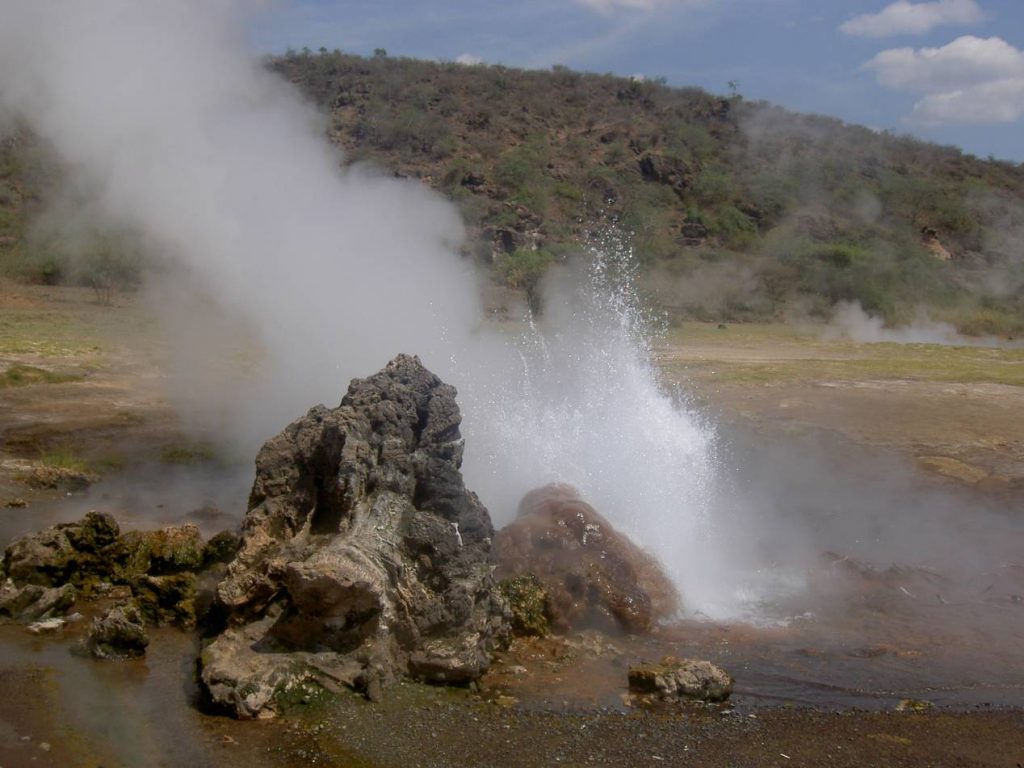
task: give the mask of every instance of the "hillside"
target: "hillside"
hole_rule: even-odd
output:
[[[893,323],[913,318],[919,307],[969,333],[1021,333],[1024,321],[1024,167],[972,157],[954,149],[758,103],[645,81],[566,70],[530,71],[393,58],[383,55],[365,58],[321,50],[270,59],[268,65],[301,88],[326,115],[330,139],[345,149],[348,162],[368,162],[398,174],[422,179],[459,204],[470,231],[470,254],[493,267],[496,280],[530,292],[546,265],[569,254],[596,224],[614,222],[629,238],[645,270],[645,285],[652,298],[675,316],[738,321],[790,314],[826,316],[837,301],[854,300]],[[25,213],[39,207],[53,172],[42,171],[30,138],[7,142],[0,157],[0,258],[40,278],[81,279],[65,268],[52,238],[41,245],[25,235]],[[107,257],[105,279],[124,278]]]

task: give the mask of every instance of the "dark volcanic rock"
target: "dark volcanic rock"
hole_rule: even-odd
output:
[[[631,633],[647,632],[658,619],[671,617],[679,608],[678,593],[655,559],[618,532],[568,485],[554,484],[532,491],[521,500],[518,518],[495,536],[495,553],[498,563],[497,578],[508,578],[532,573],[547,591],[554,629],[561,631],[591,627],[602,629],[621,629]]]
[[[228,707],[243,718],[267,714],[281,695],[308,679],[330,689],[341,685],[372,692],[398,673],[437,682],[466,682],[479,677],[488,666],[491,649],[507,634],[507,608],[494,587],[489,556],[493,531],[488,512],[464,486],[460,471],[463,447],[455,391],[424,368],[417,358],[401,355],[375,376],[353,382],[338,409],[318,406],[267,443],[257,457],[257,474],[244,524],[242,546],[217,589],[217,606],[228,626],[201,654],[202,679],[215,703]]]
[[[20,538],[11,543],[5,551],[3,565],[5,573],[17,583],[24,583],[42,586],[57,586],[69,582],[80,583],[85,575],[106,575],[111,572],[118,542],[119,528],[113,517],[106,513],[90,512],[80,521],[52,526],[34,534]]]
[[[113,659],[137,657],[144,655],[149,642],[143,623],[143,618],[138,608],[130,604],[113,606],[104,615],[93,620],[86,643],[86,647],[92,656],[99,659]]]
[[[56,525],[16,540],[6,548],[1,569],[10,580],[0,599],[0,615],[30,620],[57,613],[57,609],[45,607],[56,600],[67,609],[79,589],[87,596],[113,583],[130,586],[146,620],[152,623],[171,623],[187,627],[195,625],[196,574],[230,557],[238,545],[237,537],[230,533],[218,534],[205,546],[197,526],[191,524],[148,531],[130,531],[122,534],[116,521],[108,514],[89,511],[81,521]]]

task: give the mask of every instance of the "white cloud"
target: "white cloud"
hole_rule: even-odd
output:
[[[916,50],[911,48],[890,49],[880,53],[864,65],[867,69],[873,70],[881,84],[894,88],[923,91],[931,91],[971,85],[1024,75],[1024,53],[997,36],[985,39],[972,36],[963,36],[940,48],[925,48]]]
[[[464,53],[455,58],[455,62],[459,64],[470,66],[479,65],[484,63],[484,61],[481,57],[468,53]]]
[[[898,0],[877,13],[861,15],[848,20],[839,29],[850,36],[883,37],[905,34],[922,35],[939,26],[961,26],[979,23],[987,18],[976,0],[938,0],[915,3],[904,0]]]
[[[984,39],[973,36],[963,36],[942,47],[917,49],[905,48],[885,50],[866,63],[863,68],[873,72],[880,84],[888,88],[918,93],[921,97],[913,108],[913,118],[921,122],[942,123],[954,122],[984,124],[1015,122],[1024,114],[1024,52],[998,37]]]
[[[1014,123],[1024,115],[1024,78],[987,83],[972,89],[963,89],[927,95],[915,105],[912,118],[925,123],[956,123],[987,124]]]

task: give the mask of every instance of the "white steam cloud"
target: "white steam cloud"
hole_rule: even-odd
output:
[[[339,169],[340,158],[323,139],[321,119],[248,53],[243,35],[246,3],[188,0],[172,3],[107,0],[101,3],[57,2],[5,2],[0,8],[0,110],[25,118],[71,167],[76,183],[87,192],[89,216],[113,228],[139,233],[146,250],[168,264],[179,287],[164,304],[179,309],[184,297],[207,299],[248,326],[265,352],[250,386],[276,395],[254,397],[259,413],[228,410],[233,426],[253,439],[296,415],[306,403],[335,401],[350,376],[375,370],[399,350],[416,350],[429,364],[440,365],[448,331],[471,329],[478,315],[474,277],[452,253],[463,232],[453,209],[418,185],[373,177],[364,171]],[[198,374],[207,337],[191,312],[177,312],[193,326],[181,352],[179,370],[185,379]]]
[[[861,343],[932,344],[954,346],[975,346],[992,347],[1009,346],[1007,341],[995,337],[970,337],[960,334],[952,324],[932,320],[923,312],[910,324],[894,328],[886,327],[884,319],[871,315],[864,311],[859,302],[841,302],[836,305],[831,321],[825,330],[826,338],[843,337]]]

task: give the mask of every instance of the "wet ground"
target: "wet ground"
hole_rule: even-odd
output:
[[[201,712],[190,672],[194,657],[193,640],[172,630],[156,632],[145,661],[103,664],[70,655],[66,640],[29,640],[22,629],[0,628],[4,696],[0,698],[0,766],[305,766],[685,765],[738,766],[793,765],[928,765],[1017,766],[1024,758],[1024,712],[981,705],[962,711],[903,711],[766,706],[742,686],[729,706],[626,706],[620,695],[625,663],[603,639],[589,636],[518,646],[500,666],[506,670],[485,680],[479,692],[400,683],[389,689],[383,702],[371,704],[354,695],[296,705],[286,716],[270,721],[241,722]],[[751,677],[746,685],[755,690],[760,683]],[[496,682],[503,675],[523,682]]]

